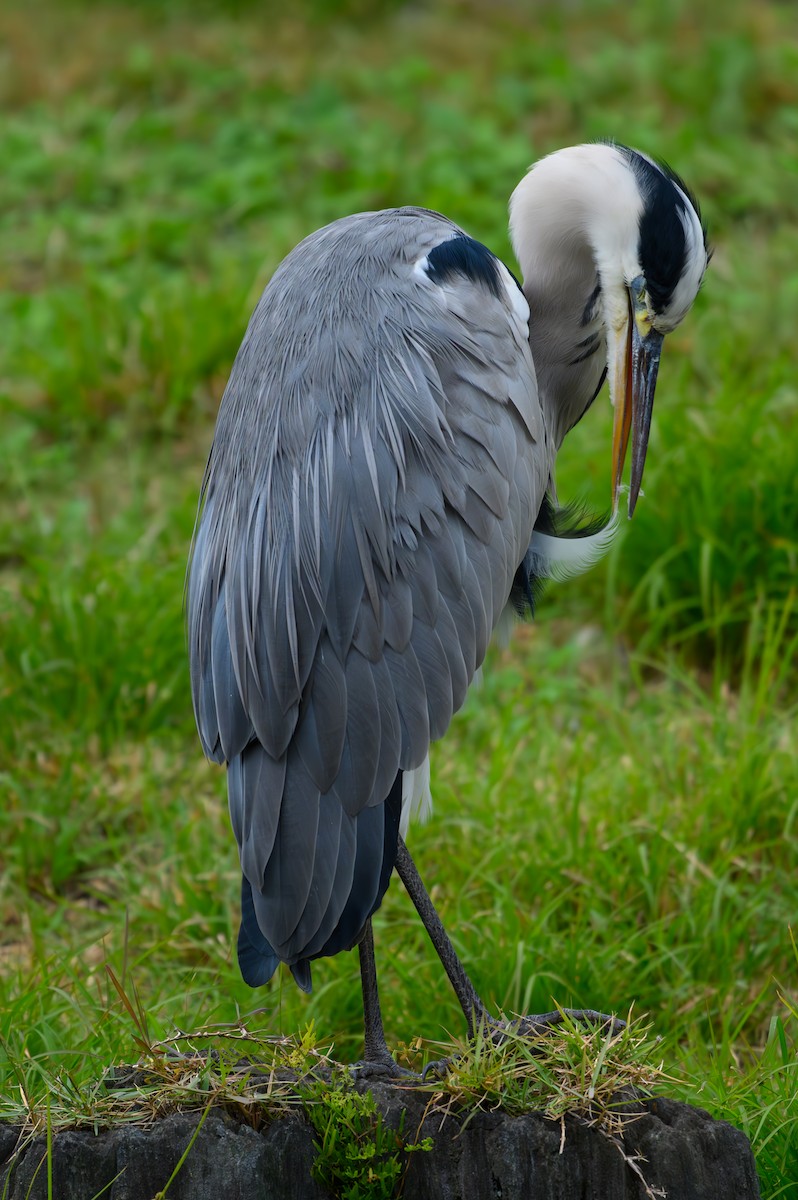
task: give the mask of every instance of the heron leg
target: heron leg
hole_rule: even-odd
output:
[[[521,1035],[533,1037],[562,1022],[567,1017],[589,1024],[605,1025],[612,1034],[625,1027],[624,1021],[592,1010],[557,1010],[548,1013],[529,1015],[510,1022],[497,1020],[482,1002],[456,953],[402,838],[400,836],[395,866],[398,873],[420,917],[447,974],[466,1018],[470,1036],[474,1037],[480,1028],[488,1030],[493,1038],[502,1040],[510,1029]]]
[[[477,993],[450,940],[402,838],[399,837],[395,867],[421,919],[451,983],[466,1019],[470,1035],[474,1036],[482,1023],[494,1021]]]
[[[370,917],[366,924],[364,933],[358,947],[359,954],[365,1030],[364,1045],[364,1062],[393,1062],[385,1037],[378,988],[372,926]]]
[[[372,923],[369,919],[358,947],[364,1015],[364,1059],[352,1069],[359,1078],[395,1078],[413,1075],[409,1071],[398,1065],[391,1054],[386,1042],[378,990]]]

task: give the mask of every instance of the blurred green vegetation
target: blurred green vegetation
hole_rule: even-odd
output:
[[[279,982],[260,998],[243,987],[231,958],[237,903],[235,851],[226,824],[223,777],[202,763],[191,719],[181,610],[185,560],[218,399],[251,310],[273,268],[302,235],[346,212],[413,202],[444,211],[511,262],[505,200],[529,162],[560,145],[609,135],[671,161],[699,196],[716,254],[695,309],[664,350],[643,502],[606,565],[544,598],[537,625],[492,659],[483,690],[472,697],[433,759],[436,818],[413,842],[468,964],[491,1001],[517,1010],[570,1002],[611,1009],[635,1001],[656,1020],[686,1094],[742,1125],[755,1140],[765,1196],[796,1195],[798,1176],[795,1028],[796,964],[787,926],[796,913],[795,582],[798,541],[798,392],[794,353],[798,295],[798,38],[792,6],[773,3],[644,6],[431,0],[427,3],[309,0],[290,6],[8,0],[0,13],[0,689],[1,1029],[6,1053],[41,1091],[60,1062],[80,1080],[134,1049],[101,967],[107,959],[131,973],[161,1029],[226,1020],[263,1002],[265,1027],[294,1029],[312,1015],[343,1053],[357,1054],[360,994],[350,956],[317,965],[310,1002]],[[377,938],[390,1037],[439,1036],[459,1019],[398,885],[378,918]],[[560,493],[605,508],[609,492],[610,407],[599,401],[561,454]]]

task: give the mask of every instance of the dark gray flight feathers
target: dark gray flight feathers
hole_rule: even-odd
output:
[[[264,984],[282,959],[302,988],[311,988],[309,960],[354,945],[385,892],[396,853],[404,773],[420,766],[459,708],[524,558],[549,477],[553,453],[541,427],[535,377],[515,282],[490,253],[434,212],[410,208],[344,218],[308,237],[277,269],[254,313],[225,391],[205,478],[187,593],[193,700],[205,752],[227,765],[230,811],[243,871],[239,957],[245,980]]]

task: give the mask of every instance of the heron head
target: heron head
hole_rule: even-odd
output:
[[[697,203],[681,180],[668,168],[637,151],[614,143],[595,143],[562,149],[536,162],[516,189],[510,202],[511,231],[532,313],[530,336],[536,368],[547,397],[557,444],[589,407],[603,381],[598,360],[599,332],[606,338],[606,365],[615,417],[613,441],[613,508],[617,511],[623,469],[630,438],[632,455],[629,513],[633,513],[642,481],[659,360],[664,336],[681,322],[695,299],[708,262],[706,238]]]
[[[696,298],[708,261],[706,235],[696,201],[681,180],[671,170],[635,150],[613,146],[634,179],[632,195],[636,219],[627,223],[628,235],[621,256],[602,254],[601,246],[596,247],[608,319],[608,366],[611,396],[615,411],[613,435],[613,509],[617,511],[623,470],[631,433],[631,472],[628,509],[631,518],[640,490],[648,443],[657,374],[664,337],[679,325]]]

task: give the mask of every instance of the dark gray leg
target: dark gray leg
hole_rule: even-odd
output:
[[[364,1062],[389,1063],[395,1065],[385,1039],[378,989],[371,918],[369,919],[358,949],[359,953],[365,1029],[364,1048]]]
[[[470,1035],[474,1036],[481,1023],[490,1017],[460,961],[436,911],[404,842],[400,836],[395,865],[397,871],[420,917],[447,974],[466,1018]]]
[[[381,1012],[377,979],[372,924],[369,918],[358,948],[360,965],[364,1018],[364,1059],[352,1069],[359,1078],[381,1078],[417,1077],[396,1063],[387,1046]]]
[[[561,1022],[565,1014],[579,1021],[607,1025],[613,1032],[624,1028],[624,1022],[592,1010],[566,1010],[525,1016],[511,1023],[497,1021],[489,1012],[479,997],[457,955],[429,896],[404,842],[400,836],[396,861],[396,869],[415,906],[452,985],[465,1016],[471,1037],[483,1025],[494,1031],[494,1037],[509,1027],[522,1034],[531,1036]]]

